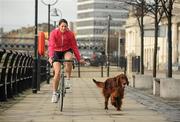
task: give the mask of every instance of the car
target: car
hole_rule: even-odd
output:
[[[102,64],[103,62],[104,64],[105,59],[103,57],[101,52],[96,52],[92,50],[88,49],[83,49],[81,50],[80,50],[82,58],[84,58],[84,59],[86,62],[86,66],[98,66]]]
[[[101,52],[93,52],[91,55],[91,57],[90,62],[91,66],[100,66],[102,62],[102,56]]]
[[[80,50],[81,56],[86,62],[85,66],[86,64],[86,66],[90,66],[91,55],[93,51],[88,49],[82,49]]]

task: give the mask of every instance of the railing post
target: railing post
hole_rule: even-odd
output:
[[[4,76],[3,72],[4,68],[3,70],[4,66],[5,65],[1,65],[2,67],[1,66],[1,70],[0,74],[1,72],[0,79],[0,101],[5,101],[6,99],[5,92],[4,88],[5,90],[5,81],[3,80],[5,76]],[[6,53],[6,50],[2,49],[4,50],[0,50],[0,63],[2,58],[3,61],[4,54]]]
[[[17,74],[19,67],[19,62],[21,58],[21,54],[20,56],[17,52],[16,54],[16,58],[17,57],[15,61],[13,75],[13,79],[14,81],[13,86],[13,90],[14,94],[17,94],[18,92],[17,84],[18,80],[17,82],[18,76],[18,72]]]
[[[13,52],[6,51],[5,54],[5,56],[2,69],[1,76],[1,80],[4,84],[3,88],[4,86],[3,90],[5,91],[2,91],[4,94],[2,98],[3,101],[6,101],[7,99],[7,93],[8,95],[7,88],[7,78],[6,80],[7,76],[6,71],[7,71],[9,60],[9,58],[12,53]]]
[[[10,98],[13,96],[13,86],[12,88],[13,84],[13,77],[12,79],[13,75],[13,72],[11,72],[15,70],[13,70],[14,68],[14,66],[13,65],[17,56],[16,55],[16,54],[11,51],[11,55],[12,55],[10,60],[9,63],[7,75],[7,79],[6,77],[7,82],[9,82],[8,86],[7,87],[7,92],[8,90],[7,97]]]

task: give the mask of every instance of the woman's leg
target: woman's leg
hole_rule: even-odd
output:
[[[52,85],[53,93],[55,93],[57,91],[60,79],[60,75],[61,65],[59,62],[54,62],[53,65],[54,73],[53,82],[52,80]]]
[[[66,66],[65,64],[66,67],[65,72],[66,70],[67,78],[68,79],[70,79],[71,74],[72,70],[72,62],[66,62]],[[68,51],[69,52],[66,52],[64,56],[65,60],[72,60],[73,56],[72,52]]]

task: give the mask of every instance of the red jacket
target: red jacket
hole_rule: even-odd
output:
[[[63,33],[57,28],[53,30],[50,35],[48,47],[49,55],[49,57],[53,57],[54,55],[54,51],[65,51],[71,49],[72,49],[74,53],[77,60],[79,61],[80,59],[80,55],[77,45],[76,40],[73,33],[69,30],[68,30]]]

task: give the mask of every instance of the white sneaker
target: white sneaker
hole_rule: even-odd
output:
[[[65,81],[65,87],[66,89],[70,89],[71,85],[70,81],[71,80],[67,79]]]
[[[58,93],[54,93],[52,96],[51,102],[53,103],[57,103],[59,98],[59,94]]]

